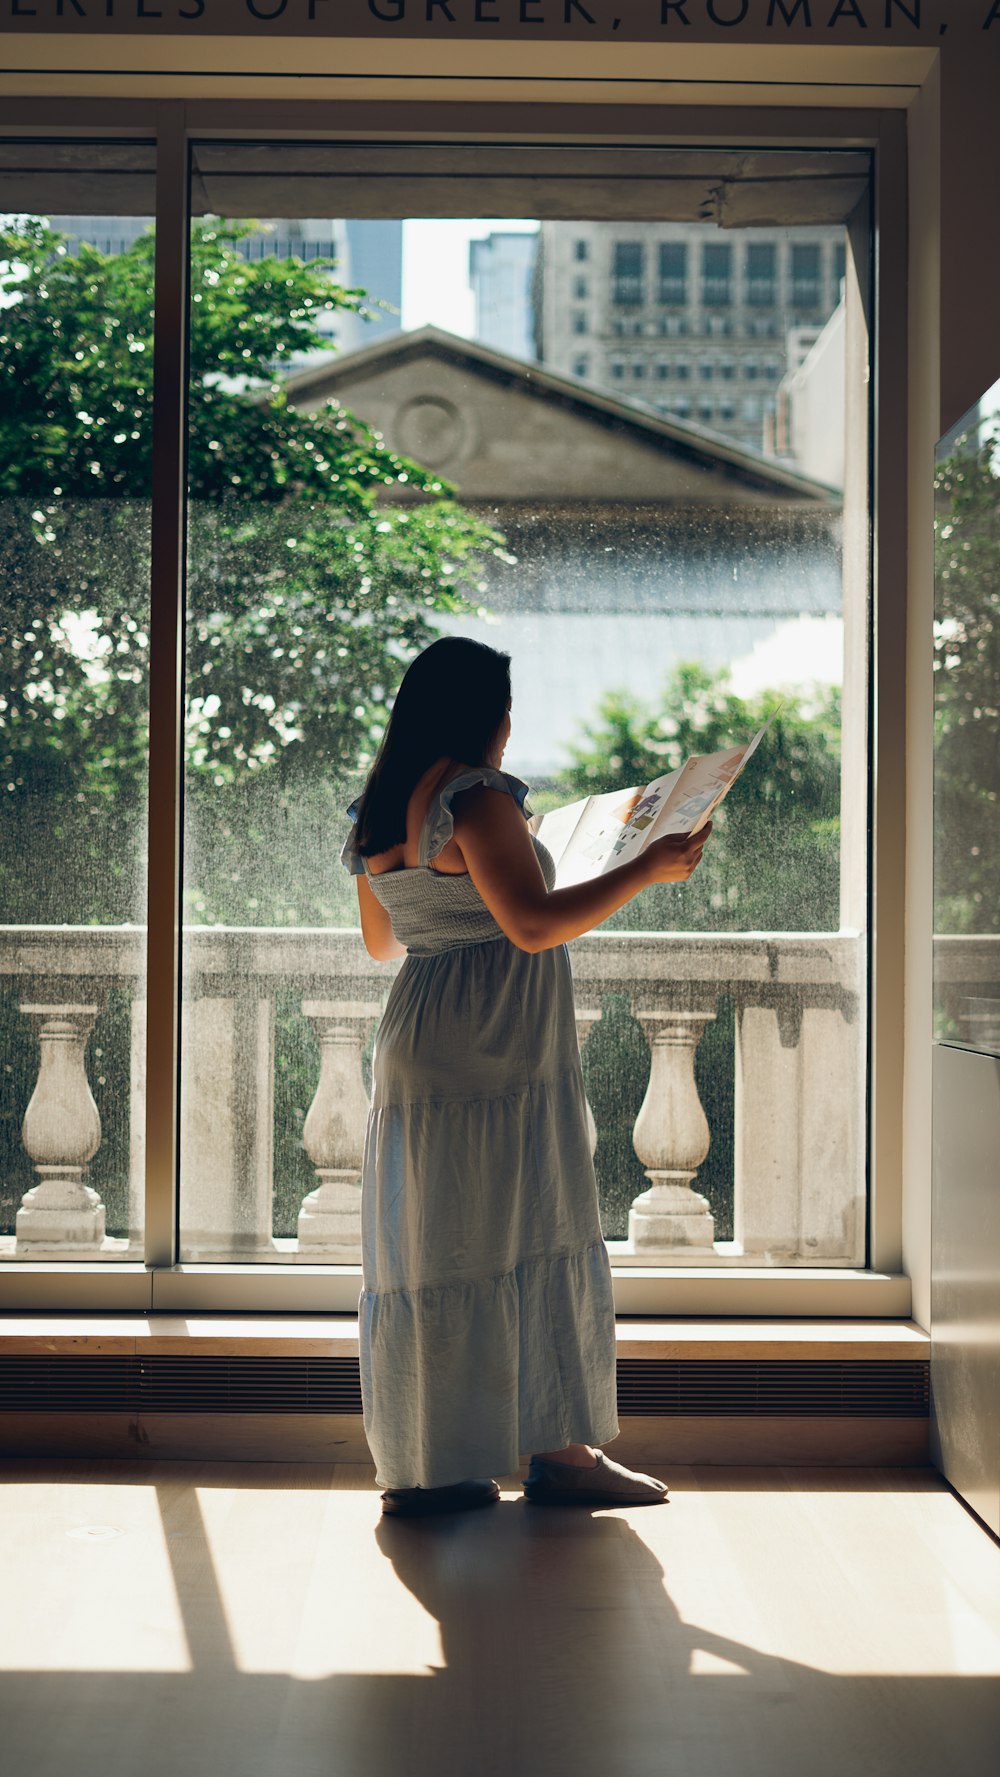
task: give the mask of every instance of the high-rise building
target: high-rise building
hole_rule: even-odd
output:
[[[786,371],[789,333],[809,328],[814,338],[837,304],[846,261],[843,229],[830,227],[724,230],[712,224],[689,223],[545,221],[540,225],[538,266],[534,282],[538,356],[546,366],[666,415],[697,422],[750,448],[761,449],[765,416],[773,409],[776,389]]]
[[[515,357],[529,361],[536,358],[533,286],[538,240],[538,232],[494,231],[485,238],[470,241],[469,275],[475,301],[475,337],[481,343]]]
[[[374,301],[384,306],[371,308],[367,321],[352,319],[350,332],[343,337],[344,350],[373,343],[401,331],[403,222],[395,219],[348,218],[334,226],[346,232],[346,260],[349,276],[341,274],[341,281],[364,289]]]
[[[402,295],[402,223],[396,219],[290,218],[260,218],[255,231],[235,243],[237,251],[250,262],[272,255],[298,258],[305,263],[328,257],[336,262],[329,275],[340,284],[364,289],[373,300],[366,320],[343,308],[321,313],[316,324],[331,350],[352,350],[399,330]],[[152,226],[152,218],[64,215],[51,216],[51,225],[72,240],[89,243],[105,254],[122,252]],[[297,370],[315,361],[319,353],[297,354],[288,367]]]

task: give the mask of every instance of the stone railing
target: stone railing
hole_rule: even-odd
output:
[[[626,994],[651,1047],[650,1083],[634,1127],[634,1145],[650,1184],[631,1206],[628,1241],[611,1243],[616,1262],[637,1264],[858,1264],[864,1260],[864,941],[853,934],[721,936],[596,933],[571,945],[581,1044],[600,1017],[604,994]],[[372,962],[355,931],[193,928],[185,934],[182,1018],[181,1214],[185,1259],[357,1263],[362,1145],[367,1105],[361,1063],[396,966]],[[22,1129],[38,1183],[26,1193],[5,1249],[23,1257],[142,1255],[145,1051],[144,932],[133,928],[0,928],[0,980],[16,993],[25,1034],[32,1027],[40,1042],[40,1070]],[[126,987],[131,1002],[129,1239],[106,1237],[103,1205],[85,1177],[102,1135],[84,1061],[87,1038],[113,984]],[[275,995],[290,988],[317,1037],[321,1057],[314,1097],[300,1135],[317,1177],[299,1212],[297,1239],[275,1239],[272,1233]],[[734,1239],[716,1242],[709,1205],[696,1186],[711,1138],[694,1077],[695,1050],[724,992],[736,1007]]]

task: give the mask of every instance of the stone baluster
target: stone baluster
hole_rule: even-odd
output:
[[[601,1018],[600,1010],[583,1010],[576,1008],[576,1025],[579,1047],[582,1052],[593,1024]],[[598,1140],[598,1132],[589,1099],[585,1099],[586,1119],[591,1157],[595,1156]]]
[[[636,1011],[651,1046],[651,1070],[647,1091],[635,1124],[633,1144],[651,1186],[632,1203],[629,1219],[629,1240],[634,1250],[670,1254],[674,1261],[691,1262],[713,1253],[714,1221],[706,1199],[690,1187],[710,1148],[710,1133],[694,1077],[694,1054],[706,1026],[715,1016],[714,1007],[687,1007]]]
[[[20,1010],[36,1027],[40,1045],[40,1065],[37,1083],[27,1108],[22,1127],[22,1140],[39,1176],[39,1183],[25,1193],[15,1219],[17,1253],[38,1255],[43,1252],[78,1253],[100,1249],[105,1236],[105,1208],[96,1191],[84,1183],[85,1169],[101,1143],[100,1117],[88,1083],[84,1059],[86,1042],[102,1006],[96,1005],[22,1004]]]
[[[319,1261],[352,1263],[358,1260],[361,1236],[360,1190],[364,1140],[369,1106],[362,1075],[362,1050],[381,1007],[371,1002],[303,1001],[302,1011],[312,1024],[321,1047],[319,1084],[303,1126],[303,1143],[317,1173],[319,1186],[305,1197],[297,1220],[299,1257]]]

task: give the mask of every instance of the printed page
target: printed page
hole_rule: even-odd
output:
[[[657,836],[690,834],[696,832],[710,816],[711,810],[717,807],[739,774],[749,754],[749,748],[745,744],[708,756],[692,755],[686,763],[681,780],[676,787],[671,803],[657,829]]]
[[[692,756],[688,761],[663,824],[658,827],[656,835],[696,833],[709,819],[743,771],[777,714],[777,709],[747,744],[708,756]]]
[[[663,837],[694,834],[707,822],[742,772],[774,718],[773,714],[748,743],[705,756],[692,755],[678,773],[673,774],[674,781],[666,799],[662,800],[652,822],[641,832],[634,831],[636,817],[645,807],[649,793],[637,804],[633,817],[614,846],[611,859],[602,869],[613,868],[639,854],[651,840]]]
[[[611,792],[567,805],[544,816],[535,831],[551,852],[557,868],[556,888],[568,887],[618,867],[639,855],[652,840],[696,832],[705,824],[743,770],[773,719],[773,715],[748,743],[705,756],[692,755],[683,766],[654,780],[642,791]]]
[[[557,868],[571,843],[580,821],[584,817],[592,798],[585,798],[552,810],[541,816],[533,816],[528,824],[531,831],[548,849]]]
[[[561,888],[586,880],[599,874],[604,860],[620,834],[639,791],[632,789],[607,793],[582,800],[555,810],[543,816],[537,830],[537,836],[549,850],[557,866],[556,885]]]

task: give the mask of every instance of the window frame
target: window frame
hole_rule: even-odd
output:
[[[181,689],[184,543],[184,332],[189,144],[209,133],[289,141],[311,134],[378,140],[391,131],[434,140],[580,141],[602,144],[863,147],[873,150],[872,378],[868,395],[868,480],[871,488],[873,617],[869,701],[872,771],[862,814],[871,831],[870,909],[869,1264],[864,1270],[631,1268],[615,1277],[618,1313],[897,1317],[910,1313],[909,1279],[902,1273],[903,995],[905,861],[902,830],[905,784],[905,656],[898,642],[906,621],[907,500],[906,120],[897,108],[831,109],[745,104],[720,88],[718,109],[705,102],[653,106],[630,100],[627,84],[608,80],[600,101],[557,105],[516,92],[505,102],[456,109],[448,120],[430,89],[405,104],[389,97],[339,105],[335,131],[327,102],[290,97],[162,99],[154,104],[132,97],[14,99],[8,102],[0,134],[7,137],[157,137],[156,321],[153,481],[150,801],[175,815],[151,826],[148,934],[148,1021],[146,1139],[146,1249],[144,1262],[11,1261],[0,1264],[0,1303],[12,1309],[349,1312],[357,1306],[358,1267],[176,1264]]]

